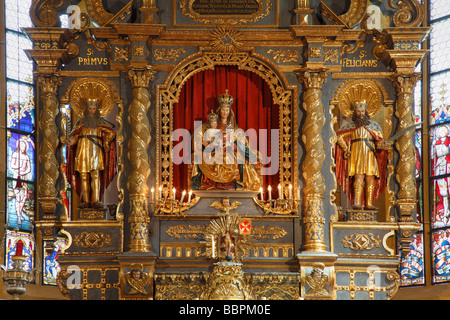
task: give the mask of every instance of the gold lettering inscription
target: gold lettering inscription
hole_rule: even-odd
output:
[[[345,67],[353,68],[364,67],[374,68],[378,67],[378,60],[374,59],[366,59],[367,55],[365,50],[361,50],[359,57],[347,58],[343,58],[342,61],[342,66]]]
[[[87,57],[89,58],[78,57],[78,65],[86,65],[90,66],[101,65],[108,65],[108,58],[93,58]]]
[[[86,51],[86,56],[88,57],[78,57],[77,61],[79,66],[92,66],[107,65],[110,63],[109,62],[108,58],[98,57],[92,57],[90,56],[94,55],[94,50],[90,49],[89,47]]]
[[[209,15],[226,14],[233,14],[237,15],[242,14],[252,14],[256,13],[259,9],[259,5],[257,1],[253,0],[195,0],[192,5],[192,9],[199,14]]]

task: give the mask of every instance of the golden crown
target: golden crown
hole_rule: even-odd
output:
[[[99,101],[97,98],[88,98],[86,101],[86,103],[88,106],[93,104],[97,105]]]
[[[231,107],[234,101],[234,98],[230,95],[228,93],[228,89],[226,89],[224,94],[219,95],[219,96],[217,99],[219,103],[220,107],[221,106]]]
[[[213,122],[218,120],[218,115],[212,111],[210,112],[212,113],[208,114],[208,120]]]
[[[367,101],[364,99],[360,99],[362,100],[355,100],[353,103],[353,107],[355,110],[357,106],[363,105],[365,109],[366,107],[367,109]]]

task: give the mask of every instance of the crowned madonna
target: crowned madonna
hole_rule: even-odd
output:
[[[213,112],[208,115],[208,120],[194,132],[194,164],[192,172],[191,185],[194,190],[230,190],[241,189],[245,190],[258,191],[262,185],[261,180],[255,165],[260,158],[259,152],[251,149],[248,141],[243,130],[237,125],[234,113],[231,107],[234,101],[233,97],[226,92],[218,97],[219,107]]]

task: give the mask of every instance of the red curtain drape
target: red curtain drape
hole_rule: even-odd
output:
[[[250,71],[239,69],[233,66],[216,66],[214,70],[206,70],[192,76],[185,84],[180,93],[179,102],[173,105],[173,129],[186,128],[192,135],[194,127],[194,121],[206,122],[208,113],[218,108],[217,97],[228,89],[229,94],[235,98],[232,107],[235,114],[238,126],[245,131],[252,127],[258,133],[260,129],[267,129],[267,155],[271,157],[270,142],[270,129],[279,129],[279,107],[273,103],[272,94],[268,85],[260,76]],[[178,197],[180,191],[190,189],[190,177],[188,177],[188,164],[173,164],[173,185],[177,190]],[[278,174],[263,176],[264,190],[270,184],[274,190],[278,184],[279,178]],[[181,142],[190,145],[191,141],[183,141],[180,137],[180,141],[173,141],[174,146]],[[273,150],[277,156],[279,150]],[[253,146],[261,150],[260,146]],[[181,152],[178,156],[184,156]]]

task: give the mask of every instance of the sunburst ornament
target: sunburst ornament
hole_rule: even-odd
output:
[[[351,119],[354,111],[353,107],[356,101],[360,101],[365,100],[367,107],[367,112],[371,118],[377,114],[383,103],[383,90],[378,82],[370,79],[364,80],[349,80],[343,83],[339,89],[341,89],[338,98],[338,106],[343,115],[347,118]]]
[[[211,48],[215,51],[224,52],[235,52],[239,51],[242,46],[241,40],[243,35],[241,31],[235,28],[229,27],[218,27],[217,29],[213,30],[210,34],[213,39],[210,44]]]
[[[115,99],[118,95],[113,85],[107,79],[87,78],[78,78],[71,83],[65,95],[61,100],[62,103],[70,103],[71,107],[78,117],[83,117],[87,104],[88,100],[96,99],[97,101],[100,114],[103,117],[109,114],[115,105]]]
[[[247,224],[247,232],[242,233],[241,229],[242,219],[238,213],[230,213],[227,209],[227,213],[219,213],[219,218],[211,221],[210,225],[208,225],[204,233],[204,236],[206,248],[204,255],[209,258],[221,261],[239,262],[244,257],[249,255],[249,241],[252,236]],[[249,219],[246,219],[248,225]]]

